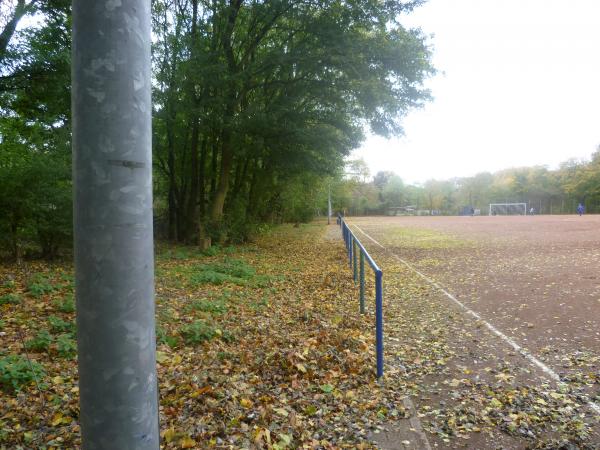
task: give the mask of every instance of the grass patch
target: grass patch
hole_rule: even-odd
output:
[[[21,297],[18,295],[13,293],[9,293],[2,296],[0,296],[0,305],[9,304],[20,304],[21,302]]]
[[[187,345],[197,345],[204,342],[209,341],[214,338],[217,334],[216,329],[210,325],[203,321],[199,320],[194,322],[183,326],[180,330],[180,332],[184,340]]]
[[[179,338],[176,336],[169,335],[163,327],[157,326],[156,331],[156,338],[158,343],[162,345],[167,345],[172,348],[178,347],[179,342]]]
[[[77,345],[75,341],[70,334],[63,334],[57,337],[56,346],[57,352],[60,357],[70,359],[76,356],[77,350]]]
[[[202,299],[194,300],[189,306],[189,310],[199,311],[219,315],[224,314],[228,308],[223,298],[219,298],[212,300],[206,299]]]
[[[58,289],[59,287],[52,284],[48,278],[42,274],[36,274],[32,276],[27,285],[27,289],[30,295],[36,298],[38,298],[43,295],[51,293]]]
[[[194,346],[211,340],[218,337],[225,342],[231,342],[235,341],[235,337],[230,331],[218,329],[202,320],[197,320],[189,324],[183,326],[180,330],[181,335],[186,345]]]
[[[45,375],[44,367],[35,361],[30,361],[26,358],[20,355],[9,355],[0,358],[0,387],[8,391],[17,391],[34,380],[39,379]]]
[[[74,335],[76,331],[76,323],[72,321],[66,321],[56,316],[53,315],[48,317],[48,322],[50,326],[50,331],[55,334],[64,333],[68,333]]]
[[[245,285],[250,283],[256,276],[256,270],[251,266],[241,260],[233,259],[227,259],[222,262],[198,265],[190,277],[190,283],[193,285],[209,284],[218,285],[228,282],[239,285]]]
[[[72,294],[68,294],[62,299],[58,299],[54,301],[54,305],[58,311],[65,313],[71,313],[75,312],[75,302]]]
[[[43,352],[48,351],[49,347],[53,340],[52,335],[46,330],[40,330],[35,336],[35,337],[25,342],[25,348],[32,351],[39,352]]]

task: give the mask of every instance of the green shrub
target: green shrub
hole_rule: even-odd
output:
[[[64,358],[71,358],[75,356],[77,352],[77,345],[76,343],[69,334],[63,334],[58,337],[56,341],[57,351],[60,356]]]
[[[226,282],[234,282],[242,280],[237,280],[228,275],[210,270],[205,269],[193,274],[190,278],[191,285],[211,284],[216,285],[220,285]]]
[[[38,352],[47,351],[53,339],[49,332],[46,330],[40,330],[35,337],[25,342],[25,348],[28,350],[36,351]]]
[[[175,336],[168,335],[165,329],[159,326],[156,329],[156,333],[157,343],[167,345],[172,348],[177,346],[180,340]]]
[[[34,361],[30,361],[25,357],[18,355],[9,355],[0,358],[0,387],[6,390],[11,390],[18,391],[23,386],[34,380],[42,378],[45,374],[43,366]]]
[[[50,331],[53,333],[68,333],[74,335],[76,330],[76,326],[75,322],[71,321],[66,321],[58,317],[53,315],[48,317],[48,321],[50,325]]]
[[[209,340],[213,339],[216,335],[216,330],[211,326],[203,321],[198,320],[190,324],[183,326],[180,331],[183,338],[186,344],[191,345],[196,345]]]
[[[223,299],[210,300],[206,299],[198,299],[200,300],[195,300],[189,305],[190,309],[209,313],[214,314],[224,314],[227,310],[227,306],[223,300]]]
[[[57,288],[51,284],[51,283],[44,275],[40,274],[36,274],[30,280],[27,287],[28,291],[33,297],[37,298],[45,294],[53,292]]]
[[[54,303],[55,307],[61,312],[66,313],[73,313],[75,310],[75,302],[73,297],[71,294],[67,294],[64,299],[57,299]]]
[[[240,285],[248,284],[256,275],[256,270],[242,260],[228,259],[222,262],[207,264],[197,266],[195,273],[191,275],[190,280],[193,285],[206,284],[206,283],[219,285],[225,282],[231,282]]]
[[[202,252],[205,256],[216,256],[220,251],[221,250],[219,245],[218,244],[214,244],[216,245],[213,245]]]
[[[21,297],[18,295],[13,293],[9,293],[2,296],[0,296],[0,305],[7,304],[19,304],[21,301]]]

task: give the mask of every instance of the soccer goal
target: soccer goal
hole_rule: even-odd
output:
[[[489,215],[527,215],[527,203],[493,203],[489,205]]]

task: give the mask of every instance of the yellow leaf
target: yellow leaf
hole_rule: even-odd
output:
[[[157,351],[156,354],[156,359],[158,363],[162,364],[168,361],[169,359],[168,355],[166,353],[161,351]]]
[[[492,406],[496,408],[499,408],[503,406],[501,402],[497,399],[496,398],[492,398],[491,403]]]
[[[241,406],[245,408],[249,408],[253,406],[253,405],[252,401],[246,398],[242,398],[240,401]]]
[[[298,363],[297,365],[296,363],[296,367],[300,372],[305,373],[307,372],[306,367],[302,364]]]
[[[181,448],[193,448],[196,446],[196,442],[190,437],[189,436],[185,436],[182,440],[181,438],[180,444]]]
[[[62,423],[63,416],[62,414],[57,412],[54,415],[51,422],[51,426],[55,427]]]
[[[171,359],[171,363],[172,365],[176,365],[182,362],[182,358],[181,356],[176,354]]]
[[[172,427],[163,432],[163,438],[169,443],[173,441],[176,435],[176,432],[174,427]]]
[[[63,378],[59,376],[56,376],[52,378],[52,383],[55,385],[59,385],[64,383],[64,379]]]

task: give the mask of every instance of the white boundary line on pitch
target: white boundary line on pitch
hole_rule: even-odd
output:
[[[370,236],[357,225],[351,225],[356,228],[369,239],[377,245],[388,252],[395,258],[426,281],[439,290],[447,297],[473,317],[482,322],[487,328],[524,357],[531,363],[540,369],[550,378],[555,381],[560,385],[567,384],[560,380],[560,376],[552,369],[534,356],[527,350],[518,344],[495,327],[490,323],[482,318],[479,314],[469,308],[455,297],[434,280],[423,274],[409,263],[390,251],[380,243]],[[588,406],[598,414],[600,414],[600,405],[588,400]]]

